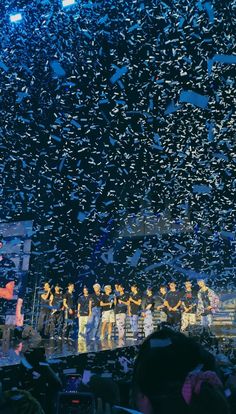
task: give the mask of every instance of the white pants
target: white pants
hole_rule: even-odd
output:
[[[192,313],[184,312],[182,313],[181,322],[181,331],[182,331],[186,330],[189,325],[196,325],[196,314]]]
[[[79,324],[79,330],[78,334],[81,335],[85,336],[86,334],[87,327],[88,321],[88,316],[81,316],[78,318]]]
[[[118,335],[119,339],[123,339],[125,334],[125,328],[126,314],[124,313],[119,313],[121,314],[116,314],[116,324],[118,331]]]
[[[167,321],[167,314],[165,312],[161,311],[160,312],[159,317],[160,323],[163,323]]]
[[[153,318],[151,310],[147,310],[143,312],[144,316],[144,323],[143,327],[144,329],[144,333],[145,337],[146,337],[152,333],[154,329],[153,324]]]

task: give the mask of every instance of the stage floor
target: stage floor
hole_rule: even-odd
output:
[[[118,339],[89,341],[82,339],[71,341],[48,339],[38,339],[34,340],[30,340],[4,341],[0,339],[0,367],[4,367],[19,364],[23,353],[29,349],[42,346],[45,348],[46,356],[49,362],[59,358],[65,358],[71,356],[77,356],[86,353],[97,353],[103,351],[114,350],[120,348],[131,347],[139,345],[144,339],[137,340],[127,339],[124,341],[119,341]],[[213,335],[218,338],[227,338],[232,340],[232,346],[236,348],[236,328],[221,327],[221,329],[213,330]]]
[[[9,366],[19,364],[23,353],[29,349],[42,346],[45,348],[46,356],[49,362],[58,358],[64,358],[69,356],[82,354],[85,353],[95,353],[110,350],[138,345],[140,341],[128,340],[122,341],[111,339],[113,340],[105,340],[87,341],[82,339],[71,341],[45,339],[41,340],[27,340],[6,342],[0,339],[0,367]]]

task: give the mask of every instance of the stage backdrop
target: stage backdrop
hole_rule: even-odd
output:
[[[22,326],[24,317],[23,312],[23,303],[26,290],[30,259],[32,230],[33,222],[31,221],[18,221],[20,222],[0,223],[0,233],[1,237],[0,252],[0,324],[14,324],[18,326]]]

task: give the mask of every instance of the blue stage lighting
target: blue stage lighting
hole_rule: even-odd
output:
[[[21,21],[22,19],[22,14],[20,13],[16,13],[18,14],[14,14],[10,15],[10,21],[13,23],[17,23]]]
[[[65,7],[70,6],[75,4],[77,2],[74,0],[62,0],[62,6]]]

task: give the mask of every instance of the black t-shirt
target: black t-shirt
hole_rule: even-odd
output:
[[[63,301],[63,297],[62,293],[56,294],[58,293],[54,293],[53,297],[52,306],[55,309],[60,310],[62,307]]]
[[[139,305],[137,305],[132,302],[130,302],[130,309],[131,315],[135,315],[139,314],[139,313],[141,309],[141,304]],[[139,292],[136,294],[130,294],[130,298],[134,299],[136,301],[142,300],[141,294]]]
[[[89,308],[90,296],[84,296],[84,295],[78,298],[78,304],[80,304],[80,311],[79,309],[80,316],[88,316],[89,314]]]
[[[109,306],[103,306],[101,307],[103,312],[109,310],[113,309],[114,307],[114,296],[113,294],[107,295],[108,294],[103,294],[101,298],[101,301],[104,303],[109,303],[111,304],[110,308]]]
[[[156,296],[155,303],[156,301],[156,306],[160,306],[164,304],[164,302],[166,299],[166,293],[165,295],[159,294]]]
[[[66,292],[64,295],[63,299],[66,299],[66,302],[69,309],[74,310],[75,306],[74,301],[74,297],[73,293]]]
[[[155,303],[156,301],[156,305],[157,307],[159,306],[163,306],[166,299],[166,295],[167,294],[163,295],[160,293],[159,293],[156,298]],[[165,307],[164,307],[160,309],[160,311],[165,313],[167,312],[167,308]]]
[[[143,302],[143,310],[145,310],[145,309],[148,305],[152,305],[149,310],[153,311],[154,307],[155,300],[153,296],[145,296]]]
[[[92,307],[100,307],[100,300],[101,302],[102,295],[101,293],[98,295],[94,293],[90,295],[90,296],[92,303]]]
[[[47,292],[45,291],[40,295],[40,307],[44,309],[48,309],[51,308],[49,305],[51,294],[51,292],[49,292],[47,297],[46,299],[42,298],[42,295],[41,297],[42,294],[46,294]]]
[[[192,291],[185,291],[182,298],[182,301],[187,308],[194,306],[193,307],[189,312],[191,312],[190,313],[195,311],[196,306],[197,302],[197,298],[195,293]]]
[[[181,295],[180,292],[176,291],[169,291],[166,295],[166,299],[165,299],[168,303],[171,308],[172,306],[172,308],[176,306],[181,299]]]
[[[118,314],[122,313],[126,313],[127,309],[127,305],[123,304],[124,303],[119,303],[119,300],[121,300],[125,302],[127,302],[129,299],[129,295],[125,293],[124,294],[117,296],[117,303],[115,309],[115,313]]]

